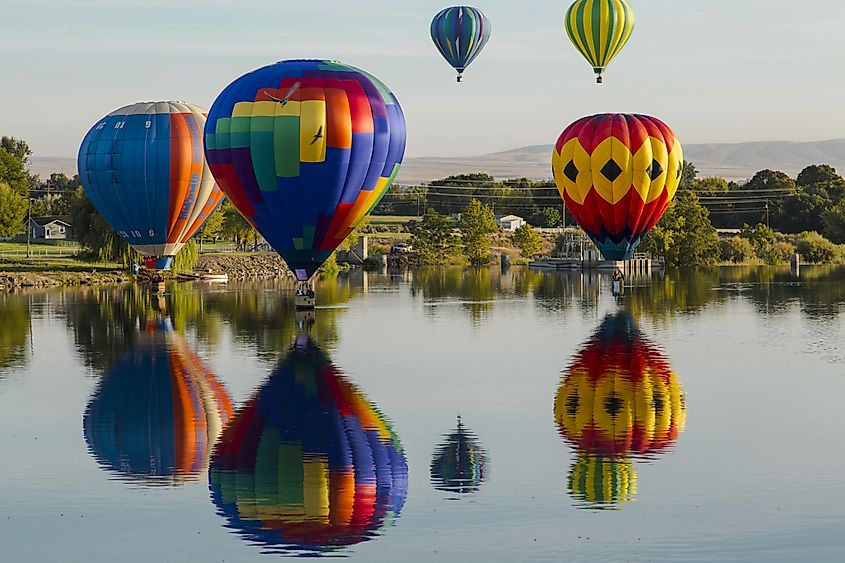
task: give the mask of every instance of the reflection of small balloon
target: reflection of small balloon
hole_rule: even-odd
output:
[[[457,81],[461,82],[463,72],[484,48],[489,39],[491,31],[491,25],[485,14],[476,8],[468,6],[454,6],[443,9],[433,18],[430,28],[431,37],[440,53],[447,61],[458,72]]]
[[[459,416],[458,425],[455,431],[446,436],[435,452],[430,468],[432,482],[435,488],[442,491],[460,493],[475,493],[487,476],[487,455],[484,449],[479,444],[475,435],[465,427]]]
[[[96,209],[119,235],[143,256],[150,269],[169,269],[172,258],[211,215],[223,199],[223,193],[215,184],[204,157],[202,134],[206,119],[202,108],[182,102],[143,102],[117,109],[96,123],[83,139],[78,155],[79,176],[87,195]]]
[[[394,94],[376,78],[359,69],[335,61],[317,60],[286,60],[252,71],[235,80],[220,93],[210,109],[205,132],[207,158],[215,178],[237,209],[280,254],[301,281],[309,278],[383,197],[397,173],[404,154],[406,135],[404,115]]]
[[[318,552],[367,540],[389,519],[400,514],[407,491],[407,463],[398,439],[383,416],[332,364],[317,346],[307,339],[300,339],[258,392],[238,413],[217,444],[209,473],[212,499],[231,527],[251,542],[281,550]]]
[[[555,417],[559,431],[565,439],[581,451],[604,455],[648,455],[661,451],[675,442],[684,426],[686,411],[684,397],[680,384],[663,353],[646,339],[635,326],[632,318],[625,313],[607,317],[587,344],[575,355],[562,380],[555,399]]]
[[[632,500],[636,494],[636,472],[631,459],[623,456],[615,457],[580,453],[569,471],[567,483],[570,494],[577,500],[582,502],[586,508],[595,509],[613,508],[619,503]]]
[[[87,407],[83,424],[85,438],[91,452],[102,466],[123,477],[144,479],[148,484],[178,482],[196,478],[207,466],[211,448],[232,414],[231,400],[223,386],[184,341],[170,331],[169,323],[151,324],[146,327],[147,334],[104,376]]]
[[[570,213],[594,242],[607,260],[630,259],[642,239],[655,225],[671,203],[680,182],[683,164],[683,154],[681,146],[671,129],[657,118],[642,115],[620,114],[601,114],[580,119],[567,127],[556,142],[552,158],[553,175],[559,191]]]
[[[602,74],[607,66],[626,44],[633,32],[634,20],[633,10],[626,0],[576,0],[566,12],[565,26],[568,37],[575,47],[593,67],[599,84],[603,81]]]

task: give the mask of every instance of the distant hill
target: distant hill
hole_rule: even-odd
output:
[[[813,142],[798,142],[776,141],[739,143],[693,144],[684,144],[685,158],[694,164],[702,176],[720,176],[729,179],[747,179],[760,170],[769,168],[780,170],[794,177],[806,166],[812,164],[828,164],[845,174],[845,138]],[[405,159],[398,177],[398,182],[411,183],[429,181],[460,173],[485,172],[499,178],[527,177],[537,179],[551,178],[550,161],[552,145],[537,145],[483,155],[467,157],[418,157]],[[46,179],[51,172],[64,172],[70,176],[76,173],[76,159],[56,157],[33,157],[30,170]]]
[[[841,173],[845,172],[845,139],[810,142],[796,142],[776,141],[727,144],[684,144],[685,159],[694,164],[702,176],[718,176],[734,180],[750,178],[756,172],[767,168],[780,170],[794,177],[805,167],[812,164],[829,164]],[[526,177],[537,179],[551,178],[550,161],[553,145],[537,145],[473,157],[448,158],[430,157],[408,158],[403,164],[397,181],[411,183],[442,178],[454,174],[477,172],[486,172],[498,178]]]

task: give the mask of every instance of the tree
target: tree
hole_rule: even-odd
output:
[[[235,242],[236,246],[242,251],[248,250],[248,244],[250,237],[254,243],[257,238],[257,232],[251,224],[244,218],[233,204],[228,200],[220,206],[224,214],[222,229],[222,234]]]
[[[839,253],[837,247],[831,242],[817,232],[812,231],[801,233],[798,237],[796,243],[796,249],[803,259],[809,262],[817,264],[827,264],[835,261]]]
[[[797,185],[795,181],[783,172],[766,169],[756,173],[749,182],[740,186],[740,190],[780,190],[797,191]]]
[[[682,190],[692,189],[698,174],[696,167],[691,162],[685,161],[682,166],[681,178],[679,184],[679,189]]]
[[[198,231],[197,236],[200,240],[209,240],[216,241],[223,233],[223,226],[226,214],[225,202],[218,206],[218,207],[206,221]]]
[[[520,251],[524,258],[530,258],[542,252],[543,248],[543,241],[539,234],[529,225],[526,224],[516,229],[512,238],[512,242]]]
[[[763,224],[757,224],[753,226],[744,223],[739,236],[749,241],[755,252],[758,256],[764,255],[771,245],[775,243],[776,239],[774,231],[769,227]]]
[[[4,149],[0,148],[0,182],[7,184],[15,193],[24,198],[28,197],[29,191],[29,176],[26,171],[24,162],[11,154]]]
[[[824,227],[823,231],[829,239],[835,243],[840,244],[845,243],[845,199],[831,208],[824,211],[822,216],[822,220]]]
[[[428,209],[420,221],[414,223],[410,226],[411,236],[410,242],[415,251],[418,263],[429,265],[445,263],[456,254],[459,248],[459,241],[453,230],[451,219],[447,216],[439,213],[432,209]]]
[[[559,209],[555,207],[545,207],[541,209],[531,217],[532,223],[533,223],[540,227],[547,228],[554,228],[560,226],[561,222],[561,213]]]
[[[0,183],[0,237],[10,237],[19,234],[24,228],[24,220],[26,216],[28,203],[26,199],[17,194],[7,183]]]
[[[828,165],[811,165],[802,170],[797,177],[797,184],[800,186],[808,186],[814,184],[824,184],[842,187],[845,187],[845,180],[838,174],[834,168]]]
[[[122,263],[127,265],[137,258],[137,254],[132,251],[127,242],[119,236],[98,212],[88,198],[81,186],[68,199],[68,206],[77,239],[82,247],[86,249],[90,255],[101,261]]]
[[[744,263],[753,260],[756,256],[754,248],[748,239],[739,236],[735,236],[727,239],[720,240],[720,254],[721,260],[725,262]]]
[[[0,147],[13,157],[20,161],[24,167],[28,166],[30,157],[32,154],[32,150],[24,140],[13,138],[15,137],[2,136],[0,139]]]
[[[718,260],[720,253],[718,236],[709,219],[709,211],[701,204],[697,195],[689,190],[680,193],[659,222],[644,242],[643,249],[654,254],[663,255],[668,265],[678,267],[691,267],[712,265]]]
[[[471,266],[481,266],[489,263],[491,242],[489,236],[499,230],[492,209],[473,198],[461,215],[459,222],[462,238],[463,252]]]
[[[725,192],[729,192],[729,185],[723,178],[715,177],[706,177],[708,178],[697,179],[692,182],[690,189],[698,193],[704,192],[708,193]]]

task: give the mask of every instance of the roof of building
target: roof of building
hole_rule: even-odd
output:
[[[501,222],[506,221],[517,221],[524,220],[523,218],[515,215],[507,215],[503,216],[497,217],[497,220]]]
[[[37,226],[43,227],[52,223],[56,222],[60,222],[65,224],[68,226],[72,226],[72,218],[67,215],[51,215],[53,216],[48,216],[32,217],[31,219]]]

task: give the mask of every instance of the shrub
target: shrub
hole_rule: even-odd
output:
[[[838,254],[838,249],[836,245],[815,231],[809,231],[799,234],[796,240],[796,249],[804,261],[819,264],[828,264],[836,261]]]
[[[791,255],[795,253],[796,249],[796,246],[784,240],[779,240],[765,247],[759,256],[766,264],[773,265],[786,263]]]
[[[720,248],[721,260],[725,262],[742,263],[748,262],[754,260],[757,256],[753,246],[750,241],[746,238],[735,236],[728,239],[724,239],[720,240]]]

